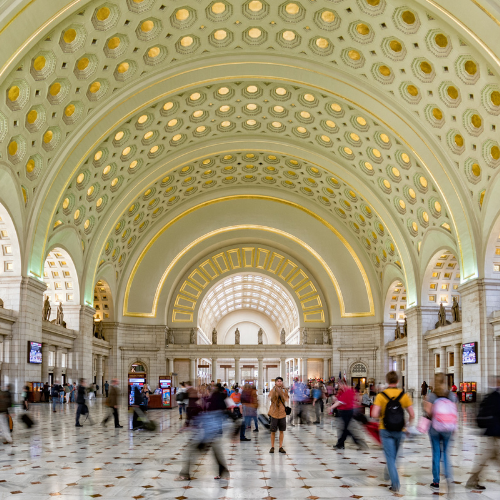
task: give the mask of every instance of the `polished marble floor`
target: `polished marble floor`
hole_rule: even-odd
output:
[[[38,424],[28,431],[18,419],[20,409],[15,409],[13,445],[0,445],[0,499],[13,498],[34,500],[61,497],[65,500],[99,498],[141,499],[158,498],[183,500],[188,499],[347,499],[352,498],[381,499],[389,497],[428,499],[437,497],[431,490],[431,451],[427,435],[405,441],[399,465],[402,488],[397,495],[388,490],[389,483],[384,480],[384,458],[381,448],[368,438],[369,450],[358,451],[349,440],[344,451],[334,451],[331,446],[336,442],[338,419],[326,415],[321,425],[300,425],[288,428],[285,441],[286,454],[269,454],[270,443],[268,431],[261,427],[260,433],[247,432],[250,442],[233,441],[229,427],[221,443],[231,475],[230,481],[214,480],[216,468],[211,450],[203,451],[197,458],[192,481],[175,482],[188,446],[189,432],[182,432],[177,410],[151,410],[148,415],[159,424],[156,432],[128,430],[129,413],[123,407],[120,418],[124,428],[104,427],[99,423],[107,411],[99,398],[91,407],[91,415],[98,424],[91,426],[87,421],[82,428],[74,428],[75,404],[65,405],[54,414],[47,404],[32,405],[30,412]],[[492,464],[485,468],[481,482],[488,488],[480,493],[464,488],[475,454],[480,453],[485,444],[470,424],[473,420],[472,408],[461,408],[461,424],[452,450],[455,481],[452,499],[500,499],[500,464]],[[440,495],[446,494],[445,485]]]

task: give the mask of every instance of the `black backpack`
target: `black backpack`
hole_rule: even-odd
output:
[[[498,418],[495,409],[495,402],[494,400],[496,396],[495,392],[494,392],[487,395],[481,402],[478,414],[476,418],[476,422],[479,428],[483,429],[487,429],[495,424],[495,419]]]
[[[405,419],[404,410],[400,402],[400,400],[404,394],[402,390],[401,392],[396,398],[392,399],[384,392],[381,393],[388,401],[386,405],[383,419],[383,423],[386,430],[391,431],[397,431],[399,432],[403,430],[405,423]]]

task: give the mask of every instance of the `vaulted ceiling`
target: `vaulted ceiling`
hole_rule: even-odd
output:
[[[382,283],[387,266],[394,267],[406,284],[409,303],[418,302],[422,247],[429,239],[436,247],[454,250],[464,279],[480,275],[482,245],[489,227],[484,223],[486,208],[496,215],[500,207],[492,191],[500,158],[496,129],[500,110],[500,83],[497,57],[463,21],[452,18],[443,5],[429,1],[363,0],[352,1],[193,1],[131,0],[58,2],[59,11],[36,31],[2,68],[0,85],[4,98],[0,111],[0,169],[10,180],[0,187],[1,202],[13,208],[12,195],[20,199],[25,272],[41,275],[47,253],[62,243],[81,252],[82,296],[90,300],[101,267],[112,266],[116,282],[125,284],[138,253],[170,218],[200,202],[234,193],[268,195],[289,199],[326,219],[351,242]],[[34,17],[41,2],[17,2],[26,8],[11,20],[12,27],[25,16]],[[485,10],[470,6],[475,17],[485,16]]]

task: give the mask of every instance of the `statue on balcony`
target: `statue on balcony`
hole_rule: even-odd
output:
[[[453,304],[451,309],[452,311],[452,323],[457,322],[461,322],[461,319],[459,306],[458,299],[457,297],[453,297]]]
[[[438,321],[435,325],[435,328],[437,328],[451,324],[446,318],[446,311],[442,302],[441,302],[438,314]]]
[[[196,332],[195,328],[192,328],[190,334],[190,344],[196,344]]]
[[[402,335],[402,336],[406,338],[408,333],[408,331],[407,318],[405,317],[403,326]]]
[[[215,345],[217,344],[217,331],[215,327],[212,332],[212,344]]]
[[[303,345],[307,344],[307,330],[305,327],[302,332],[301,343]]]
[[[66,327],[66,323],[64,321],[64,315],[62,306],[62,302],[60,302],[58,307],[57,310],[57,314],[55,322],[55,324],[65,327]]]
[[[281,345],[285,345],[285,341],[286,335],[285,330],[283,327],[280,333],[280,341]]]
[[[103,339],[103,328],[102,321],[98,321],[94,320],[94,337],[99,339]]]
[[[261,327],[258,332],[258,344],[261,345],[263,344],[263,331]]]
[[[174,345],[175,343],[175,339],[174,335],[173,330],[166,327],[166,336],[167,344],[170,345]]]
[[[329,334],[329,333],[326,329],[323,333],[323,345],[327,345],[330,343]]]
[[[399,321],[396,322],[395,335],[395,339],[397,340],[401,338],[401,331]]]
[[[235,335],[235,345],[239,345],[240,343],[240,332],[238,328],[236,328]]]
[[[50,302],[48,296],[46,296],[45,299],[43,306],[43,320],[48,321],[49,321],[51,312],[51,307]]]

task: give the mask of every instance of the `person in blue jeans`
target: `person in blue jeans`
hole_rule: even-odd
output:
[[[445,476],[448,484],[448,491],[449,493],[453,479],[452,469],[449,454],[449,444],[457,424],[457,405],[458,401],[455,393],[448,390],[446,377],[444,373],[437,373],[435,377],[433,392],[428,395],[427,399],[424,403],[424,410],[432,422],[429,430],[429,434],[432,450],[432,467],[433,481],[430,486],[433,491],[439,491],[440,475],[440,461],[443,460]]]
[[[52,385],[51,392],[52,402],[53,412],[56,412],[56,404],[59,400],[60,396],[59,393],[60,393],[58,380]]]
[[[394,371],[390,371],[386,376],[388,388],[376,396],[372,415],[375,418],[380,418],[379,430],[386,461],[386,465],[391,482],[390,491],[394,492],[398,492],[400,488],[400,483],[396,465],[398,452],[404,436],[404,409],[408,412],[410,418],[409,425],[411,425],[414,419],[414,412],[411,399],[408,395],[398,388],[398,374]],[[402,416],[402,422],[399,429],[387,429],[389,422],[393,423],[393,418],[389,419],[389,414],[386,415],[386,409],[390,400],[397,400],[401,408]]]

